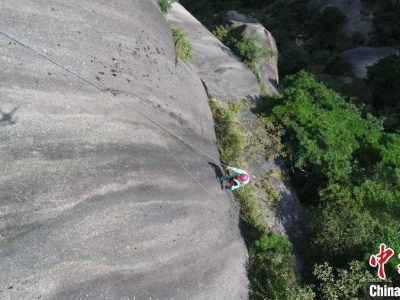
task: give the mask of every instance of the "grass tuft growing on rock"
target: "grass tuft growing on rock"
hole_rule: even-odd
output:
[[[240,125],[236,122],[236,118],[240,111],[241,107],[241,102],[239,101],[224,105],[211,100],[210,105],[214,116],[215,128],[216,134],[218,138],[218,146],[221,156],[223,164],[228,165],[246,167],[242,159],[246,145],[246,137],[243,130]],[[266,229],[265,217],[260,204],[256,199],[256,191],[252,185],[248,185],[234,191],[235,198],[240,203],[240,215],[242,220],[246,223],[260,231],[262,231]]]
[[[242,222],[242,232],[248,248],[249,254],[248,276],[250,285],[249,299],[313,300],[314,295],[310,287],[298,287],[292,268],[293,260],[291,253],[292,246],[287,237],[276,234],[267,229],[264,209],[256,197],[256,191],[253,185],[249,184],[244,187],[238,189],[233,192],[240,207],[240,218]],[[222,164],[238,166],[246,169],[247,167],[243,160],[245,149],[249,147],[245,131],[237,122],[236,118],[241,110],[242,102],[226,103],[211,101],[210,105],[214,118],[215,128]]]
[[[260,40],[260,39],[257,35],[242,33],[241,38],[238,40],[232,39],[233,47],[234,50],[248,67],[256,74],[258,73],[256,62],[260,59],[264,57],[269,57],[273,55],[273,51],[271,47],[267,45],[263,45]]]
[[[177,0],[157,0],[157,1],[162,13],[165,15],[166,15],[171,8],[172,4],[175,2],[177,2]]]
[[[263,183],[263,187],[264,189],[267,193],[272,199],[274,203],[276,203],[280,201],[282,197],[278,190],[269,182],[268,181],[264,181]]]
[[[189,60],[192,58],[193,48],[191,44],[187,38],[185,33],[182,28],[176,27],[172,27],[172,33],[175,47],[176,57],[181,59],[184,60]]]
[[[214,101],[210,101],[210,106],[214,115],[215,131],[218,138],[218,146],[221,156],[223,165],[237,165],[241,163],[241,154],[243,153],[245,146],[245,138],[238,123],[236,123],[235,119],[240,110],[240,102],[223,105]]]

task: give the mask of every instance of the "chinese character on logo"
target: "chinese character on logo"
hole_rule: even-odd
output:
[[[371,255],[369,262],[370,266],[375,267],[378,265],[378,275],[381,279],[385,279],[386,277],[384,266],[384,265],[391,257],[394,253],[393,249],[389,248],[387,248],[385,244],[380,244],[380,251],[379,253],[375,255]]]
[[[400,263],[398,266],[398,273],[400,273]],[[400,258],[400,253],[398,256],[399,260]]]

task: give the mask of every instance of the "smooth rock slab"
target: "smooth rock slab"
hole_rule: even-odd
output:
[[[368,47],[361,47],[344,51],[340,54],[340,58],[345,61],[348,66],[350,70],[351,74],[357,78],[367,78],[367,67],[371,66],[383,58],[394,54],[400,52],[394,48],[388,47],[380,47],[376,48]]]
[[[190,65],[175,62],[174,48],[169,27],[154,1],[88,1],[72,0],[67,2],[22,0],[17,2],[1,1],[0,28],[10,32],[39,51],[103,89],[113,91],[104,93],[0,34],[0,107],[1,111],[0,144],[0,300],[23,299],[241,299],[247,295],[246,261],[247,252],[238,228],[238,217],[227,194],[222,192],[208,161],[219,158],[207,96],[200,80]],[[145,117],[141,112],[196,147],[196,151],[182,143]]]
[[[181,27],[187,33],[187,37],[193,46],[194,50],[193,57],[191,63],[195,68],[205,87],[209,96],[217,98],[223,98],[231,100],[235,100],[247,98],[255,98],[259,97],[260,93],[256,76],[242,63],[230,49],[223,44],[182,6],[178,3],[174,3],[166,18],[174,25]]]

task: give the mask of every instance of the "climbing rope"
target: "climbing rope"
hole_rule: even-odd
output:
[[[25,42],[18,38],[12,35],[6,31],[0,28],[0,33],[10,39],[24,47],[32,51],[38,55],[52,63],[61,68],[73,76],[81,80],[82,80],[88,84],[103,92],[107,92],[107,91],[88,80],[76,73],[70,70],[54,60],[49,57],[41,52],[37,50]]]
[[[37,50],[33,47],[29,45],[29,44],[14,36],[8,32],[0,28],[0,34],[1,34],[14,41],[24,47],[32,51],[41,57],[50,62],[61,68],[76,78],[85,82],[103,93],[107,93],[112,90],[102,88],[89,80],[85,78],[73,71],[72,71],[56,61],[45,54]],[[164,126],[159,123],[141,111],[133,107],[132,109],[171,135],[187,146],[191,148],[201,156],[206,157],[219,164],[220,162],[198,148],[186,140],[174,133],[169,130]]]
[[[104,93],[113,92],[109,89],[105,89],[99,86],[75,72],[65,67],[47,55],[37,50],[25,42],[6,31],[0,28],[0,34],[12,40],[22,46],[33,52],[44,59],[61,68],[76,78],[83,81],[98,90]],[[207,158],[219,165],[220,161],[214,158],[178,135],[174,133],[143,112],[133,107],[132,108],[133,110],[169,134],[188,147],[195,152],[204,159]],[[207,193],[208,192],[186,167],[184,167],[177,157],[165,146],[164,147],[166,150],[188,175]],[[236,203],[231,194],[228,193],[231,199],[234,206],[235,211],[238,212],[238,208]],[[213,199],[216,197],[215,195],[211,198]],[[115,93],[112,94],[115,96]]]

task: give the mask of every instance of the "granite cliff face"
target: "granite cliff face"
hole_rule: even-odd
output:
[[[221,42],[182,6],[178,3],[174,3],[171,10],[167,16],[168,21],[183,28],[187,34],[188,39],[194,47],[194,53],[192,62],[191,62],[202,81],[209,97],[223,99],[235,100],[247,98],[257,98],[260,93],[256,76],[239,59],[230,48],[227,47]]]
[[[365,38],[369,39],[372,32],[372,24],[370,16],[365,14],[362,1],[360,0],[354,0],[350,1],[346,0],[311,0],[308,7],[321,10],[327,7],[333,6],[338,8],[342,11],[346,18],[341,33],[348,38],[351,38],[355,32],[361,33]]]
[[[170,29],[155,1],[144,0],[111,2],[102,0],[34,1],[21,0],[16,2],[1,1],[0,29],[5,30],[48,58],[44,58],[1,34],[0,108],[2,112],[0,135],[0,299],[246,299],[247,283],[245,266],[247,254],[238,226],[238,216],[227,193],[221,191],[210,163],[219,159],[207,95],[200,79],[191,64],[176,61]],[[66,69],[73,71],[79,78],[72,76]],[[60,63],[61,68],[47,59]]]
[[[365,4],[360,0],[351,1],[343,0],[311,0],[309,3],[309,8],[321,10],[327,7],[333,6],[339,8],[345,16],[345,21],[341,29],[341,34],[347,38],[351,38],[354,33],[359,33],[364,37],[366,41],[370,40],[373,33],[372,19],[374,13],[379,7],[379,3],[372,5]],[[338,62],[344,63],[346,66],[343,77],[346,81],[350,81],[354,78],[367,78],[367,67],[371,66],[384,57],[398,53],[397,49],[390,47],[356,47],[358,48],[349,49],[340,53]]]
[[[398,53],[399,51],[394,48],[388,47],[380,47],[376,48],[370,47],[361,47],[350,49],[345,51],[340,54],[340,58],[345,62],[349,73],[352,77],[359,78],[367,78],[367,68],[373,65],[380,60],[388,56]]]
[[[278,60],[278,51],[275,40],[271,33],[253,17],[244,15],[233,11],[226,12],[226,21],[230,24],[234,24],[236,27],[236,31],[241,34],[245,34],[257,37],[261,45],[269,50],[269,54],[256,60],[257,70],[260,79],[271,93],[279,93],[279,89]]]

